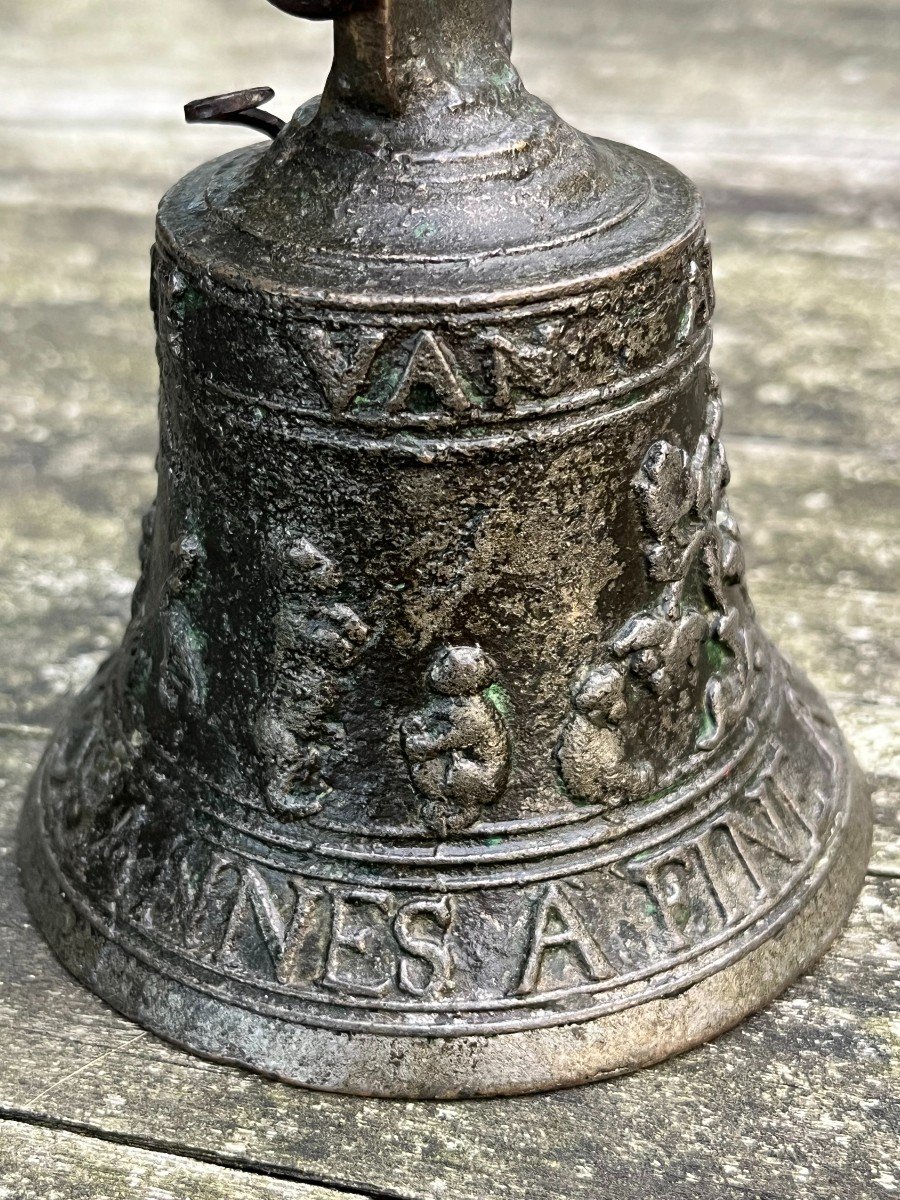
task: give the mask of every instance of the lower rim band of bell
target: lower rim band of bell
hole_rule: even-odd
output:
[[[531,878],[523,863],[517,885],[503,885],[503,866],[492,867],[497,886],[469,886],[459,871],[435,871],[436,887],[396,886],[387,874],[330,878],[286,858],[275,869],[271,846],[219,836],[182,843],[150,877],[135,868],[140,829],[94,819],[84,788],[104,703],[98,691],[45,757],[23,819],[23,863],[31,908],[63,963],[114,1007],[180,1046],[320,1090],[414,1098],[440,1098],[525,1092],[581,1083],[648,1065],[721,1033],[770,1000],[822,953],[842,926],[855,899],[868,855],[870,828],[864,784],[827,710],[808,687],[778,665],[769,703],[712,770],[644,828],[541,862]],[[117,864],[118,889],[99,904],[71,854],[73,824],[78,824]],[[493,943],[466,944],[476,925],[496,927]],[[489,978],[473,957],[491,953]]]

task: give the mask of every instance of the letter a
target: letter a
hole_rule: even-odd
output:
[[[387,406],[387,412],[398,412],[405,408],[413,390],[418,385],[426,385],[431,388],[436,398],[444,408],[457,412],[463,411],[469,407],[469,401],[464,393],[458,373],[458,368],[450,350],[431,330],[420,331],[416,339],[407,365]]]
[[[552,884],[545,890],[536,907],[531,943],[516,994],[527,995],[535,991],[540,978],[544,957],[548,950],[565,948],[571,957],[578,958],[589,981],[598,981],[609,977],[614,973],[610,964],[586,928],[582,919],[558,885]]]

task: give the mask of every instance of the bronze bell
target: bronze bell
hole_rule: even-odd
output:
[[[384,1096],[437,1097],[525,1092],[626,1073],[715,1036],[770,1000],[823,952],[845,920],[862,881],[871,828],[865,787],[827,707],[759,631],[746,590],[739,529],[728,507],[719,390],[709,366],[713,285],[699,195],[680,172],[643,151],[580,134],[524,89],[509,59],[509,0],[277,0],[289,13],[335,18],[335,60],[324,93],[284,123],[264,110],[267,88],[195,102],[187,117],[250,124],[272,139],[205,164],[176,185],[160,204],[152,287],[161,378],[158,500],[144,522],[140,579],[124,644],[101,669],[44,755],[24,816],[21,857],[33,915],[64,964],[120,1012],[193,1051],[316,1088]]]

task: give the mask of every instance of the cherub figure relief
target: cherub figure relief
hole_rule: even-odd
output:
[[[173,544],[173,567],[166,582],[159,614],[161,650],[159,669],[159,698],[164,709],[179,716],[186,723],[203,710],[206,699],[207,682],[204,661],[204,639],[195,622],[192,593],[205,563],[205,553],[199,537],[192,533],[186,533]]]
[[[331,786],[331,775],[345,754],[346,734],[339,714],[345,672],[355,664],[368,643],[371,632],[356,610],[333,596],[342,583],[339,567],[306,537],[292,538],[284,533],[275,539],[276,560],[283,575],[283,599],[274,621],[271,691],[254,724],[255,745],[265,768],[266,799],[271,810],[282,818],[294,819],[318,813]]]
[[[424,800],[421,813],[428,828],[442,837],[474,824],[484,808],[494,803],[505,790],[510,771],[510,742],[504,719],[489,693],[496,680],[496,666],[479,646],[457,646],[441,649],[434,657],[426,679],[433,695],[423,711],[407,718],[401,726],[401,743],[414,787]]]
[[[615,807],[626,801],[646,796],[653,787],[655,773],[648,762],[632,760],[626,750],[619,726],[627,713],[624,671],[609,663],[590,670],[584,679],[573,687],[571,713],[563,729],[556,752],[562,777],[571,795],[583,803],[600,803]]]

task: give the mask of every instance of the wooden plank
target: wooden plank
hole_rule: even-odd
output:
[[[0,1119],[0,1199],[5,1200],[338,1200],[351,1194],[289,1181],[268,1178],[225,1167],[112,1142]]]
[[[762,0],[718,0],[713,4],[692,0],[637,0],[633,3],[555,4],[551,22],[540,0],[518,0],[519,62],[532,89],[550,96],[568,118],[620,140],[646,146],[728,193],[764,191],[769,197],[802,191],[813,205],[837,206],[851,189],[864,200],[888,197],[896,168],[897,142],[890,137],[897,118],[894,62],[900,35],[895,6],[876,0],[823,0],[813,5],[793,0],[773,6]]]
[[[5,759],[0,817],[0,966],[0,1114],[34,1122],[60,1121],[124,1141],[318,1180],[340,1186],[432,1200],[593,1200],[604,1194],[624,1200],[745,1194],[757,1197],[888,1197],[898,1184],[895,1153],[900,1124],[896,1080],[900,1057],[900,944],[900,879],[872,877],[847,932],[818,968],[766,1011],[710,1045],[632,1077],[549,1096],[446,1104],[396,1103],[317,1095],[188,1056],[124,1021],[62,972],[31,926],[15,886],[9,841],[16,800],[39,748],[34,739],[0,737]]]
[[[869,774],[874,784],[885,778],[897,779],[900,774],[900,702],[885,702],[872,704],[855,702],[852,698],[830,695],[829,701],[844,733],[853,749],[859,763]]]
[[[897,264],[900,258],[887,248],[898,237],[895,223],[882,231],[877,222],[851,222],[845,217],[828,218],[761,212],[731,215],[713,208],[710,223],[718,301],[713,362],[721,378],[726,404],[726,435],[747,434],[757,438],[788,438],[802,446],[828,445],[845,450],[864,448],[869,456],[896,462],[900,421],[895,400],[900,348],[895,333],[900,312]]]
[[[896,779],[880,778],[873,781],[873,805],[875,816],[875,826],[873,852],[870,862],[870,874],[900,878],[900,783]]]

